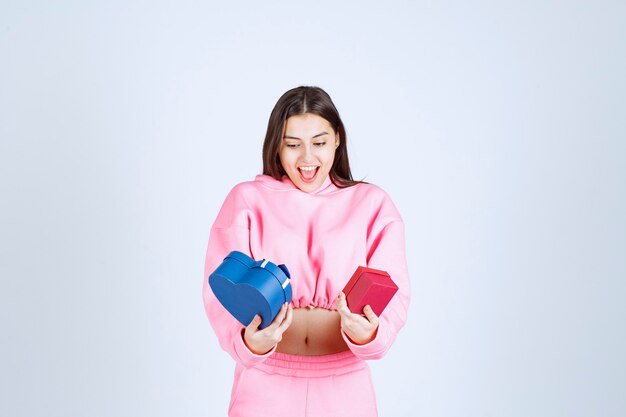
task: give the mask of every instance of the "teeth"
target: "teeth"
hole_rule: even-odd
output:
[[[300,167],[301,170],[306,171],[312,171],[316,169],[318,167],[314,166],[310,166],[312,167]]]

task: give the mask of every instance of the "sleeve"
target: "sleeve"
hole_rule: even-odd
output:
[[[237,361],[246,367],[251,367],[263,361],[274,352],[275,348],[263,355],[258,355],[249,350],[243,339],[243,331],[245,327],[228,312],[216,298],[208,283],[208,277],[221,263],[228,253],[234,250],[240,251],[252,257],[250,246],[250,212],[240,189],[236,186],[227,196],[211,229],[206,254],[204,271],[203,298],[206,314],[216,334],[221,347]]]
[[[406,321],[410,298],[410,285],[405,246],[405,230],[403,220],[387,194],[375,212],[367,238],[367,267],[387,271],[399,289],[379,317],[379,326],[374,339],[366,344],[360,345],[354,344],[342,330],[342,335],[351,351],[358,357],[365,360],[382,358],[392,345],[398,333]]]

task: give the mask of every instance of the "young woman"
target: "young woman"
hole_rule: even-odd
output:
[[[381,358],[388,350],[405,321],[409,302],[409,279],[405,255],[404,225],[400,214],[387,194],[379,186],[352,180],[348,157],[345,128],[331,99],[322,89],[315,87],[299,87],[288,91],[279,99],[271,114],[263,148],[263,174],[250,181],[237,184],[227,196],[211,229],[205,263],[203,295],[207,315],[223,349],[237,361],[228,416],[274,417],[289,416],[377,416],[376,402],[369,369],[365,360]],[[245,328],[226,311],[216,299],[208,284],[208,277],[233,249],[246,253],[254,259],[266,259],[276,264],[285,264],[290,270],[293,295],[291,304],[283,307],[271,325],[260,331],[258,316]],[[362,314],[350,313],[342,290],[358,265],[386,271],[400,288],[379,318],[367,305]]]

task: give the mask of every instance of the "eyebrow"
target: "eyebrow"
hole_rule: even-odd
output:
[[[282,137],[285,139],[301,140],[303,139],[299,139],[301,138],[285,135]],[[324,132],[319,133],[316,135],[311,138],[314,139],[320,137],[324,135],[328,135],[328,133],[324,131]]]

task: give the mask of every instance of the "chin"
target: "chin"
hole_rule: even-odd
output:
[[[301,184],[297,187],[301,190],[307,192],[312,192],[317,190],[320,186],[321,185],[313,184]]]

